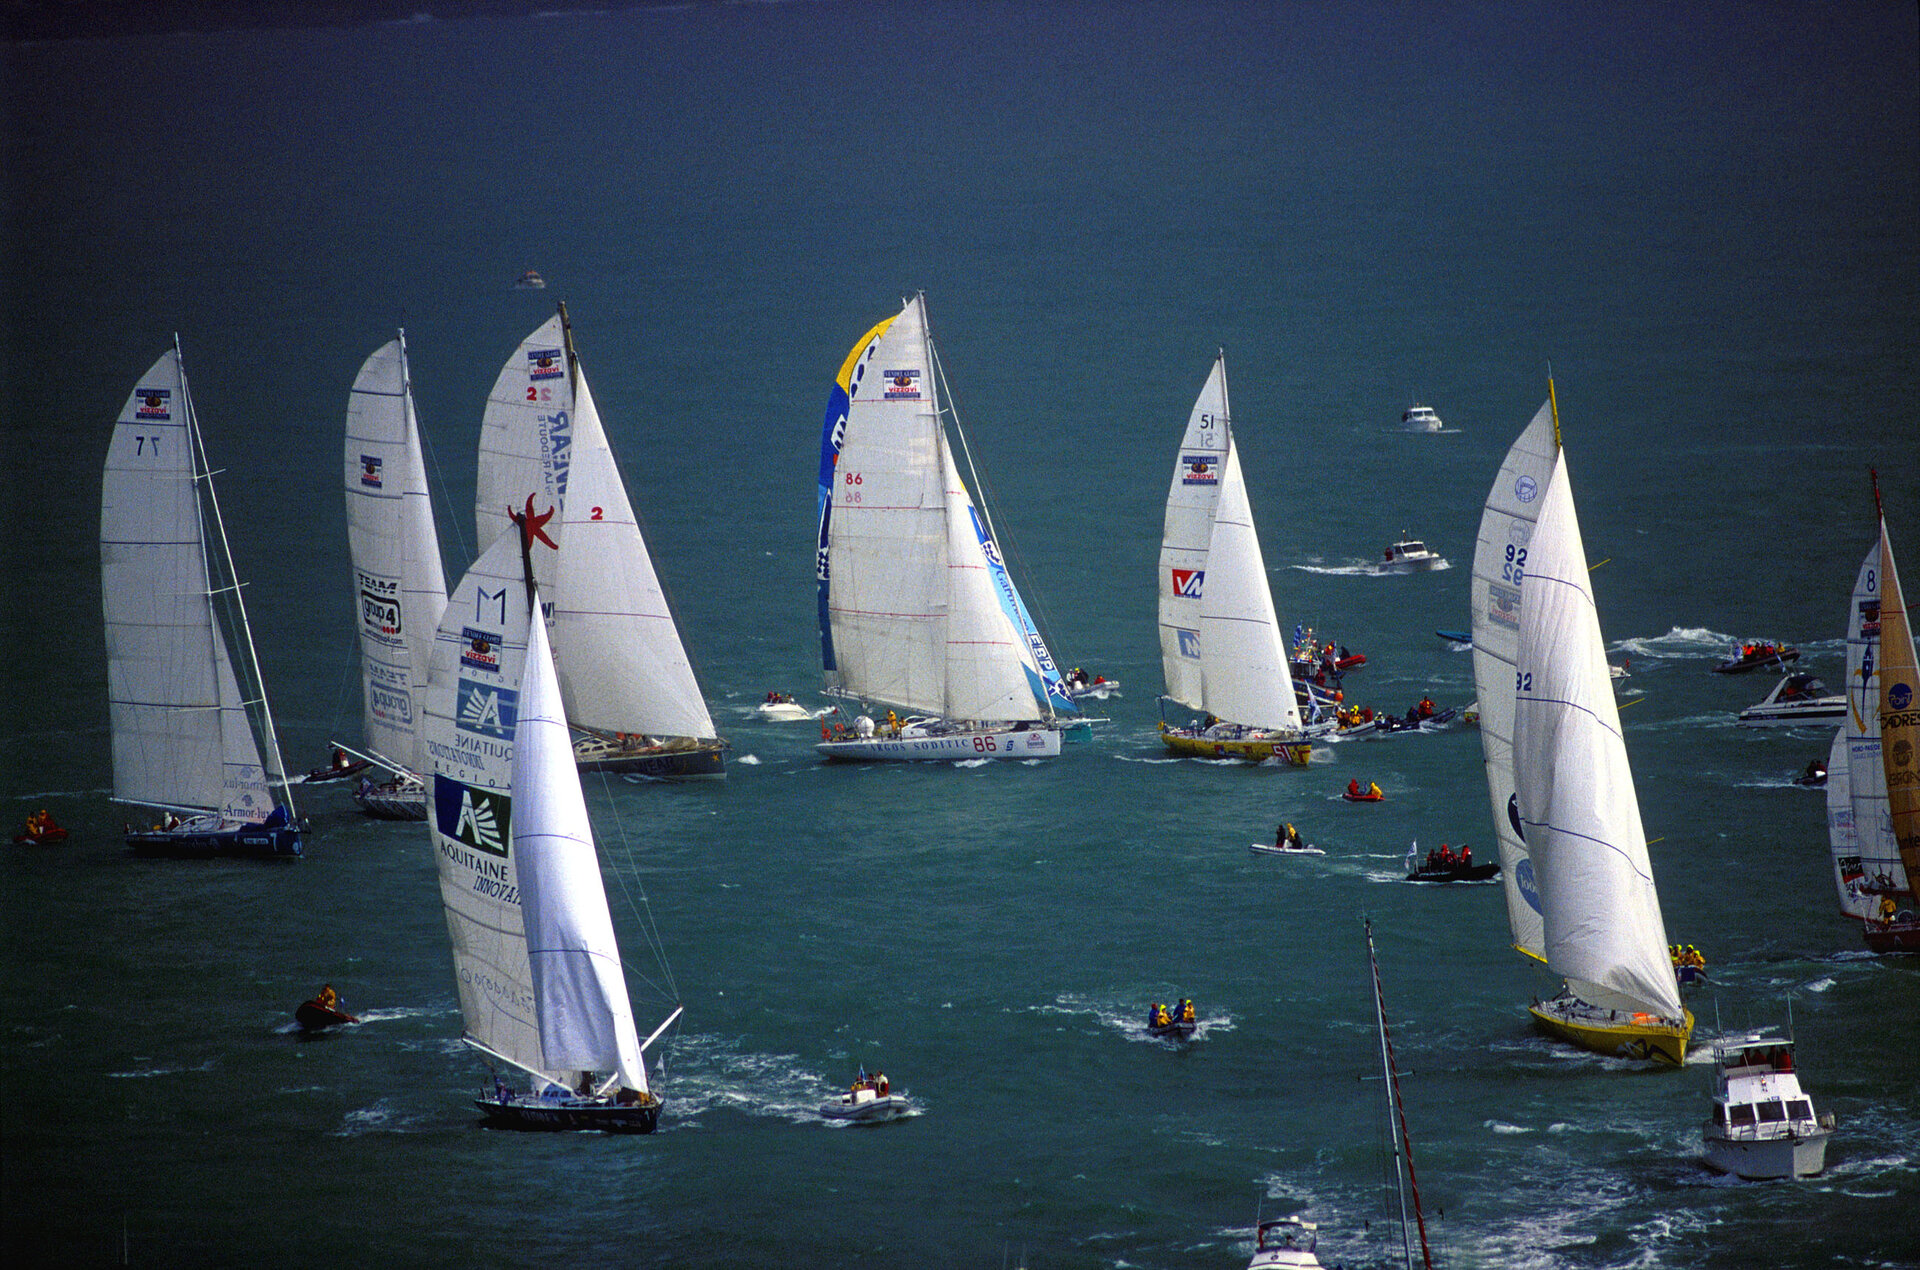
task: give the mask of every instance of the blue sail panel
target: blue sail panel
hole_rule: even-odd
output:
[[[977,507],[969,506],[969,515],[985,557],[1004,613],[1026,639],[1030,661],[1026,668],[1031,690],[1036,698],[1049,704],[1056,713],[1079,713],[1070,692],[1009,574]]]
[[[853,400],[864,377],[874,346],[898,315],[881,320],[856,342],[840,370],[830,391],[823,426],[817,492],[818,529],[816,558],[817,610],[823,669],[831,676],[837,669],[833,646],[829,608],[830,576],[829,534],[834,480]]]

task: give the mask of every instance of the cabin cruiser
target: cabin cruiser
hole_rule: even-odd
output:
[[[1256,1230],[1256,1250],[1247,1270],[1320,1270],[1322,1264],[1316,1257],[1317,1224],[1293,1216],[1261,1222]]]
[[[1402,426],[1405,431],[1420,433],[1442,432],[1444,426],[1442,420],[1430,406],[1415,404],[1402,413]]]
[[[1380,572],[1405,573],[1430,570],[1446,567],[1448,563],[1441,555],[1432,551],[1421,541],[1404,537],[1403,530],[1403,539],[1388,545],[1384,550],[1384,558]]]
[[[1832,1114],[1817,1116],[1794,1071],[1793,1042],[1757,1033],[1719,1040],[1714,1046],[1715,1084],[1712,1119],[1703,1126],[1707,1165],[1719,1171],[1752,1180],[1809,1177],[1823,1171],[1826,1146],[1835,1125]]]
[[[1821,680],[1809,673],[1792,673],[1783,677],[1764,701],[1739,712],[1738,723],[1749,726],[1818,724],[1843,720],[1846,712],[1846,696],[1839,694],[1830,694]]]

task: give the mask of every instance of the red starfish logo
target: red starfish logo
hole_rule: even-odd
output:
[[[535,537],[550,548],[557,550],[557,544],[544,533],[544,525],[553,518],[555,512],[552,508],[543,514],[533,512],[533,494],[528,495],[524,512],[509,511],[509,517],[522,528],[523,546],[530,547]]]

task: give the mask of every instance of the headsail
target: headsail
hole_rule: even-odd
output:
[[[1557,455],[1530,538],[1516,650],[1513,755],[1520,823],[1537,873],[1547,962],[1582,1000],[1598,1006],[1678,1020],[1684,1015],[1661,914],[1564,459]]]
[[[511,527],[510,512],[519,510],[530,493],[538,506],[558,509],[563,505],[572,464],[574,409],[574,389],[563,346],[562,321],[558,313],[530,334],[507,360],[491,391],[483,418],[477,470],[475,516],[478,544],[482,550]]]
[[[1883,766],[1892,835],[1906,873],[1908,894],[1912,894],[1915,879],[1920,879],[1920,753],[1915,752],[1920,740],[1920,671],[1911,628],[1884,514],[1879,521],[1881,586],[1880,627],[1880,692],[1877,704]]]
[[[1551,399],[1542,406],[1508,452],[1484,504],[1470,586],[1472,653],[1485,767],[1511,932],[1518,950],[1545,960],[1540,897],[1533,863],[1518,822],[1513,759],[1514,693],[1522,591],[1541,501],[1559,452]]]
[[[101,523],[102,580],[116,800],[188,810],[214,810],[231,819],[258,822],[273,810],[268,781],[280,784],[280,800],[291,804],[263,696],[245,697],[230,658],[216,592],[230,599],[253,686],[260,684],[234,579],[210,580],[209,561],[232,571],[217,518],[211,540],[203,522],[200,481],[211,487],[177,344],[154,363],[130,395],[116,423],[103,476]],[[264,745],[257,741],[248,713],[258,709]]]
[[[403,334],[369,355],[354,383],[347,408],[344,460],[344,482],[350,551],[353,563],[363,686],[363,739],[366,745],[420,773],[426,770],[424,738],[425,700],[433,639],[446,605],[446,585],[420,443]]]
[[[1200,599],[1203,594],[1215,509],[1219,503],[1221,474],[1232,441],[1227,412],[1224,354],[1219,355],[1193,407],[1177,456],[1166,504],[1158,579],[1159,634],[1166,696],[1193,710],[1204,709],[1200,630]]]

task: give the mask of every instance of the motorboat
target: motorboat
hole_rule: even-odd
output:
[[[1259,1223],[1256,1233],[1256,1249],[1247,1270],[1320,1270],[1322,1264],[1316,1257],[1317,1224],[1290,1216]]]
[[[1742,673],[1763,667],[1771,667],[1784,670],[1786,663],[1796,660],[1799,656],[1798,649],[1768,642],[1747,643],[1727,659],[1712,668],[1715,673]]]
[[[515,289],[528,290],[537,290],[546,288],[546,283],[542,276],[536,270],[528,269],[514,282]]]
[[[766,697],[756,708],[755,712],[760,718],[773,721],[797,721],[811,718],[812,714],[806,707],[797,702],[791,694],[778,692],[769,692]]]
[[[1496,861],[1473,862],[1470,850],[1442,855],[1431,853],[1424,860],[1418,857],[1417,848],[1409,850],[1407,882],[1442,883],[1460,881],[1485,881],[1500,874],[1500,864]]]
[[[1837,723],[1846,716],[1846,696],[1828,692],[1823,682],[1811,674],[1801,672],[1785,675],[1763,701],[1739,712],[1738,723],[1749,726],[1778,725],[1813,725],[1831,721]]]
[[[300,1027],[307,1031],[318,1031],[334,1026],[358,1023],[358,1017],[341,1009],[338,997],[332,994],[330,989],[323,989],[319,995],[302,1003],[296,1008],[295,1017]]]
[[[1090,698],[1104,700],[1120,691],[1120,682],[1100,674],[1089,675],[1085,670],[1075,667],[1065,677],[1065,683],[1072,698],[1078,700]]]
[[[904,1115],[910,1109],[905,1096],[891,1093],[890,1083],[884,1073],[868,1074],[862,1071],[847,1093],[821,1105],[819,1112],[824,1118],[862,1123],[878,1123]]]
[[[1403,412],[1401,423],[1404,431],[1419,433],[1433,433],[1443,431],[1444,423],[1432,407],[1416,403]]]
[[[1794,1178],[1818,1175],[1824,1168],[1826,1146],[1835,1126],[1832,1114],[1817,1115],[1794,1070],[1793,1042],[1759,1034],[1749,1034],[1720,1040],[1714,1045],[1715,1083],[1712,1119],[1704,1124],[1705,1161],[1712,1169],[1750,1180]]]
[[[1403,539],[1385,546],[1380,573],[1407,573],[1433,570],[1449,566],[1446,559],[1428,548],[1424,542],[1405,537],[1403,532]]]
[[[1185,1041],[1192,1038],[1197,1030],[1197,1020],[1191,999],[1184,999],[1170,1009],[1156,1002],[1150,1008],[1147,1029],[1150,1035],[1159,1038]]]

